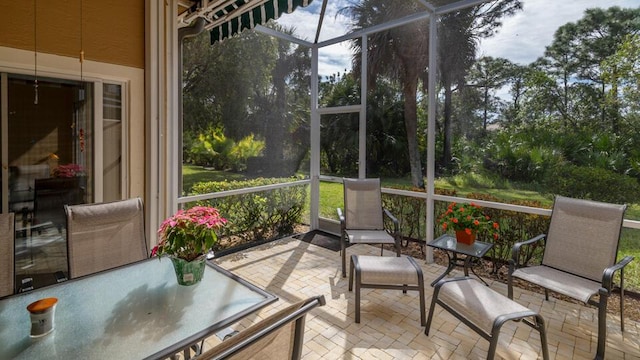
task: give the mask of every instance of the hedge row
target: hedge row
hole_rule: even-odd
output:
[[[511,250],[515,242],[526,240],[546,232],[549,224],[549,217],[545,216],[488,208],[483,211],[500,225],[498,232],[499,236],[497,240],[487,234],[479,234],[479,240],[495,243],[493,247],[488,254],[494,262],[494,272],[498,270],[501,266],[506,265],[511,257]],[[422,241],[426,236],[425,228],[426,210],[426,202],[422,199],[390,194],[383,194],[383,205],[398,218],[403,238],[407,240]],[[522,254],[524,261],[539,261],[543,250],[540,242],[533,246],[522,248],[526,252]],[[449,202],[436,201],[434,206],[436,217],[445,212]],[[467,198],[498,202],[497,198],[483,194],[470,194]],[[541,207],[540,203],[532,201],[514,201],[510,204],[535,207]],[[434,227],[434,238],[444,234],[442,228],[436,223]],[[455,191],[438,191],[439,194],[455,196]]]
[[[228,225],[223,228],[220,235],[224,237],[236,237],[246,242],[283,237],[294,233],[295,226],[302,222],[303,213],[307,199],[307,185],[297,185],[284,188],[269,190],[253,193],[229,196],[222,198],[198,201],[198,205],[211,206],[216,207],[228,221]],[[193,194],[203,194],[275,184],[298,180],[290,178],[259,178],[250,180],[236,181],[206,182],[195,184],[193,188]]]

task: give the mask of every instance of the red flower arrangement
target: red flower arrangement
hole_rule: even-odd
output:
[[[472,202],[468,204],[464,203],[459,203],[453,202],[448,207],[446,212],[439,217],[438,221],[444,231],[447,231],[450,227],[454,230],[463,230],[469,235],[481,231],[485,231],[493,232],[494,239],[498,239],[498,234],[499,224],[491,220],[489,216],[485,215],[482,211],[482,207]]]

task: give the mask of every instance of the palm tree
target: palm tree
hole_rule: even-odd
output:
[[[413,186],[423,187],[422,170],[417,138],[417,90],[421,80],[426,85],[428,60],[428,20],[419,20],[412,23],[370,35],[368,41],[368,82],[370,87],[374,86],[377,75],[400,82],[404,99],[404,115],[412,180]],[[451,99],[456,85],[462,86],[467,70],[473,63],[476,54],[478,38],[492,35],[501,24],[500,18],[514,13],[522,8],[520,0],[494,0],[480,5],[443,15],[439,24],[439,45],[438,64],[440,81],[444,94],[444,144],[442,165],[446,167],[450,163],[452,131],[451,125],[452,111]],[[343,10],[353,17],[353,30],[362,29],[425,10],[417,1],[409,0],[388,1],[384,0],[364,0]],[[352,43],[355,51],[353,60],[355,72],[359,73],[361,55],[361,40],[357,39]],[[447,2],[443,1],[433,1],[437,5],[443,5]]]
[[[446,14],[441,17],[438,31],[439,41],[438,68],[440,81],[444,94],[443,125],[443,155],[441,165],[444,169],[450,166],[452,155],[452,128],[451,124],[452,118],[452,101],[453,92],[464,87],[464,79],[469,69],[475,61],[478,38],[488,37],[494,34],[501,25],[500,18],[510,15],[523,8],[520,0],[493,0],[483,4]]]
[[[404,122],[407,135],[407,143],[411,173],[411,179],[414,186],[419,187],[424,187],[421,161],[417,136],[417,91],[420,80],[426,80],[428,60],[428,20],[423,20],[369,35],[367,54],[368,70],[367,79],[369,89],[375,87],[376,79],[379,75],[398,82],[402,88],[402,92],[404,100]],[[416,1],[410,0],[365,0],[342,10],[351,16],[354,22],[352,26],[354,30],[363,29],[424,10]],[[355,51],[353,61],[355,74],[360,74],[361,48],[361,39],[355,39],[352,46]]]

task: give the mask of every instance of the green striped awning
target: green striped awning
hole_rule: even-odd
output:
[[[214,24],[214,27],[210,28],[211,40],[211,45],[246,29],[252,29],[257,25],[263,24],[272,19],[277,19],[284,13],[291,13],[299,6],[305,7],[310,4],[313,0],[236,0],[227,2],[226,6],[218,8],[215,12],[208,14],[208,20]]]

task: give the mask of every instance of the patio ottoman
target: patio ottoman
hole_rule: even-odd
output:
[[[424,282],[422,270],[411,257],[392,257],[352,255],[350,263],[349,280],[349,291],[353,291],[354,273],[355,271],[355,322],[360,324],[360,297],[362,288],[370,288],[402,290],[404,294],[409,290],[415,290],[419,292],[420,303],[421,325],[425,325],[425,305]]]
[[[428,336],[436,304],[438,304],[484,338],[490,342],[487,359],[494,359],[500,330],[504,323],[510,320],[523,322],[539,332],[541,341],[543,358],[549,360],[547,341],[544,320],[541,315],[519,304],[505,296],[496,292],[475,279],[464,277],[465,278],[444,279],[435,284],[429,315],[424,333]]]

